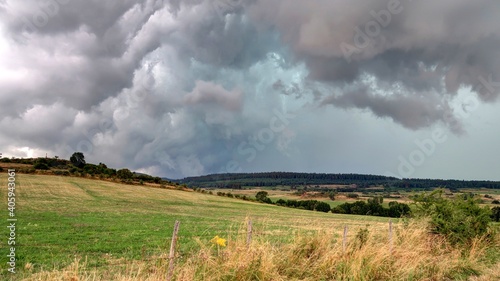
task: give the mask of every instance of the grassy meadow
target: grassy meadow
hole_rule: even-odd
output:
[[[423,224],[394,220],[394,239],[392,249],[388,242],[388,218],[335,214],[293,209],[194,192],[146,186],[131,185],[82,178],[18,174],[16,178],[17,258],[15,275],[6,271],[8,228],[0,227],[1,280],[165,280],[167,259],[174,222],[178,219],[181,223],[176,253],[176,267],[174,276],[176,280],[467,280],[468,276],[478,276],[476,280],[493,280],[498,276],[499,244],[485,244],[479,239],[475,245],[464,252],[454,248],[438,237],[429,236]],[[253,222],[253,240],[250,246],[245,245],[247,219]],[[8,217],[6,188],[1,188],[0,197],[4,211],[4,218]],[[227,240],[227,247],[217,247],[209,241],[217,235]],[[346,249],[342,246],[342,234],[345,224],[349,227]],[[0,179],[2,185],[7,186],[6,172]]]
[[[145,260],[167,252],[175,220],[181,221],[178,252],[182,255],[191,252],[197,245],[195,240],[208,241],[216,235],[223,237],[234,236],[247,217],[252,219],[257,235],[263,235],[275,240],[285,240],[298,231],[316,231],[322,229],[340,230],[346,222],[355,229],[368,224],[383,227],[388,219],[384,218],[327,214],[286,208],[192,192],[124,184],[81,178],[18,174],[16,193],[17,198],[16,215],[18,219],[17,240],[17,267],[19,276],[33,272],[63,268],[77,259],[86,260],[89,267],[102,268],[113,266],[116,261]],[[6,188],[2,188],[0,193],[2,205],[6,206],[7,198]],[[4,270],[7,258],[3,254],[0,260],[3,276],[8,276]],[[8,228],[1,228],[1,237],[7,237]],[[6,238],[2,243],[2,252],[6,252]],[[6,186],[6,177],[2,177],[2,183]]]

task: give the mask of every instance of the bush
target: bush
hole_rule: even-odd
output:
[[[430,225],[432,232],[443,235],[453,244],[461,243],[461,244],[470,242],[473,238],[481,236],[487,233],[489,226],[491,210],[488,208],[481,208],[476,199],[469,195],[463,196],[459,196],[452,200],[443,198],[443,190],[438,190],[428,194],[423,194],[415,196],[414,200],[418,209],[420,215],[430,218]]]
[[[334,191],[328,193],[328,195],[329,199],[333,201],[335,200],[336,192],[332,192]]]
[[[256,197],[257,201],[262,202],[266,202],[268,198],[267,195],[268,197],[268,192],[264,191],[259,191],[256,195]]]
[[[276,201],[276,205],[283,206],[284,206],[286,205],[286,201],[282,199],[280,199]]]
[[[345,196],[348,198],[352,198],[355,199],[359,198],[359,195],[355,193],[349,193]]]
[[[69,171],[60,170],[57,170],[53,171],[54,175],[67,176],[71,175],[70,174]]]
[[[491,219],[496,222],[500,222],[500,207],[496,207],[492,208],[492,210]]]
[[[498,200],[494,200],[493,199],[492,204],[500,204],[500,201]]]
[[[122,170],[118,170],[117,173],[118,178],[124,180],[130,180],[133,178],[134,174],[128,169],[120,169]]]
[[[316,209],[317,211],[326,212],[326,213],[330,211],[331,208],[329,204],[325,202],[319,202],[316,207]]]
[[[12,162],[9,158],[3,157],[5,158],[1,158],[0,161],[0,162],[7,163],[11,163]]]
[[[48,170],[50,169],[48,165],[44,163],[39,163],[41,162],[34,164],[33,168],[37,170]]]

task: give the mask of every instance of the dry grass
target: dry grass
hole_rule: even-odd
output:
[[[291,243],[282,244],[269,242],[263,236],[246,245],[243,226],[239,238],[228,242],[227,248],[219,248],[207,241],[199,241],[199,250],[191,256],[178,258],[173,280],[305,280],[455,280],[473,280],[478,281],[499,280],[500,276],[499,266],[489,267],[484,264],[483,259],[487,247],[499,247],[498,242],[488,242],[484,239],[477,239],[466,249],[458,249],[451,246],[441,237],[429,234],[426,230],[424,222],[414,222],[409,224],[396,226],[394,236],[392,252],[388,242],[387,234],[376,229],[349,234],[348,245],[344,253],[340,233],[323,231],[312,235],[297,234]],[[166,255],[149,262],[131,262],[123,268],[104,272],[86,269],[84,263],[77,261],[65,270],[38,273],[25,280],[75,280],[83,281],[98,280],[119,280],[123,281],[134,280],[165,280],[167,264]]]

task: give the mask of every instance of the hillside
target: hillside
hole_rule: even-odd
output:
[[[192,192],[173,189],[124,184],[76,177],[17,174],[16,203],[16,215],[19,220],[17,231],[18,276],[29,276],[31,272],[63,268],[73,262],[76,258],[87,260],[88,266],[104,270],[112,269],[117,264],[125,264],[131,261],[154,259],[167,251],[175,219],[181,221],[181,225],[178,252],[187,253],[197,245],[196,239],[207,242],[216,235],[227,237],[234,236],[247,217],[251,217],[260,235],[265,235],[274,240],[286,239],[295,231],[330,229],[341,231],[343,225],[347,223],[355,230],[370,223],[373,227],[383,227],[387,219],[383,218],[328,214],[280,207]],[[7,189],[0,189],[0,202],[7,202]],[[6,173],[1,173],[0,180],[4,186],[7,182]],[[1,238],[8,235],[6,227],[2,227],[0,233]],[[6,255],[1,255],[0,264],[6,264]]]
[[[195,186],[207,188],[231,188],[254,187],[297,186],[310,186],[333,185],[344,185],[344,189],[352,189],[353,186],[359,188],[368,188],[374,186],[382,186],[388,189],[430,189],[438,187],[445,187],[451,189],[474,188],[479,188],[500,189],[500,182],[490,181],[473,181],[457,180],[427,179],[401,179],[377,175],[349,174],[294,173],[288,172],[271,172],[267,173],[245,173],[223,174],[214,174],[203,176],[193,177],[189,177],[179,180],[172,180],[193,187]]]

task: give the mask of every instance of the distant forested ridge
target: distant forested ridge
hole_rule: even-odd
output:
[[[195,177],[189,177],[179,180],[173,181],[190,186],[206,188],[232,188],[255,187],[298,186],[311,186],[340,185],[351,186],[346,188],[364,188],[376,186],[387,188],[406,189],[431,189],[437,187],[444,187],[452,189],[467,188],[483,188],[500,189],[500,182],[496,181],[475,181],[453,180],[431,179],[400,179],[391,177],[376,175],[350,174],[303,173],[281,172],[270,172],[266,173],[251,173],[217,174]]]

